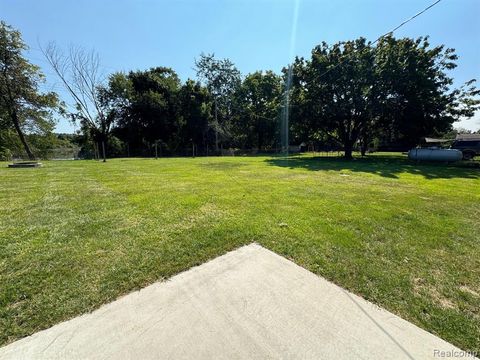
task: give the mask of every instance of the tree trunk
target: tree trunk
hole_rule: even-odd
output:
[[[106,162],[106,156],[105,145],[105,141],[102,141],[102,148],[103,162]]]
[[[17,133],[26,152],[29,159],[30,160],[35,160],[35,157],[30,148],[28,144],[21,128],[20,125],[16,111],[14,108],[11,112],[11,118]]]
[[[344,146],[345,155],[345,159],[349,160],[353,159],[352,152],[353,154],[353,142],[349,140],[346,140]]]
[[[99,142],[95,141],[93,143],[94,154],[94,158],[95,160],[99,160],[99,158],[98,143]]]
[[[367,148],[367,144],[364,140],[361,145],[361,155],[363,158],[366,154]]]
[[[260,130],[256,130],[258,131],[258,150],[260,153],[263,146],[263,134]]]

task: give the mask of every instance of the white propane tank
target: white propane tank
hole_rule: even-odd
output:
[[[454,149],[426,148],[420,148],[418,149],[413,149],[408,152],[408,156],[410,160],[433,161],[438,161],[453,162],[462,160],[463,156],[462,151]]]

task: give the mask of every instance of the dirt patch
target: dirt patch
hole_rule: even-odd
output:
[[[415,296],[419,296],[426,295],[430,297],[434,302],[440,305],[444,309],[457,309],[456,303],[454,303],[440,292],[437,288],[427,283],[425,279],[419,278],[414,278],[412,282],[413,290]]]
[[[175,224],[174,228],[185,230],[190,229],[198,225],[203,224],[214,222],[224,218],[228,216],[228,212],[219,208],[215,204],[211,203],[205,203],[197,210],[184,218],[182,222]]]

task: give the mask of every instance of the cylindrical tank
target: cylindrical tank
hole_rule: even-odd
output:
[[[440,161],[451,162],[458,161],[462,160],[463,156],[462,152],[458,150],[454,149],[440,149],[434,148],[428,149],[420,148],[418,149],[413,149],[408,152],[408,157],[412,160],[435,161]]]

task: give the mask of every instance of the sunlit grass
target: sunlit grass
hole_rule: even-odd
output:
[[[0,169],[0,344],[4,344],[95,308],[128,292],[165,278],[240,246],[254,241],[278,253],[467,350],[480,350],[480,169],[440,165],[416,165],[399,156],[378,155],[350,162],[335,158],[314,158],[310,156],[276,157],[249,157],[141,159],[117,159],[102,163],[91,161],[46,162],[43,168],[33,169]]]

